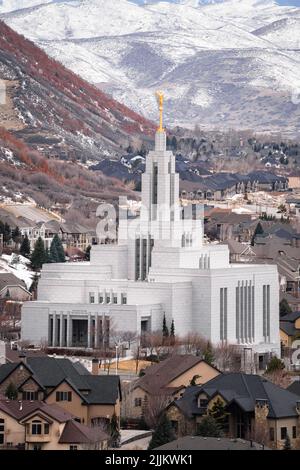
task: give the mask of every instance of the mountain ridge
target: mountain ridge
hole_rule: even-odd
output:
[[[182,3],[151,2],[145,5],[138,5],[126,0],[117,0],[111,3],[104,0],[77,0],[69,3],[52,3],[0,16],[14,29],[22,32],[46,51],[51,57],[58,60],[88,81],[137,112],[154,120],[156,109],[154,93],[158,88],[164,90],[166,95],[166,107],[165,116],[167,124],[192,127],[196,124],[208,129],[228,129],[233,128],[252,129],[259,132],[282,132],[287,135],[297,136],[299,128],[299,105],[293,98],[300,89],[299,71],[300,67],[300,8],[279,6],[271,0],[230,0],[220,3],[210,3],[194,8],[194,2]],[[55,24],[56,28],[49,28],[49,16]]]
[[[103,200],[117,199],[120,194],[129,194],[134,195],[128,187],[119,181],[105,176],[101,173],[93,174],[86,167],[106,157],[117,157],[123,154],[128,144],[138,148],[142,145],[152,145],[155,125],[114,100],[63,66],[47,56],[45,52],[0,21],[0,78],[6,86],[7,98],[0,106],[0,203],[13,201],[18,202],[32,200],[43,207],[50,208],[58,204],[71,205],[75,211],[81,208],[81,215],[90,213],[84,207],[98,204]]]

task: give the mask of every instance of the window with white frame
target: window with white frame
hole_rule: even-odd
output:
[[[42,422],[39,420],[33,420],[31,426],[31,434],[34,435],[41,435],[42,433]]]

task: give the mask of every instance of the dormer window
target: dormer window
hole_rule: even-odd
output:
[[[38,420],[34,420],[32,423],[31,428],[31,434],[34,435],[41,435],[42,433],[42,422]]]
[[[208,405],[208,400],[206,399],[199,399],[199,407],[205,409],[207,409]]]

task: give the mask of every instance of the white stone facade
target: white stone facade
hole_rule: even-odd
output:
[[[49,264],[44,266],[38,288],[38,300],[24,304],[22,312],[22,339],[37,344],[44,340],[54,347],[98,347],[105,339],[109,325],[118,330],[138,332],[161,330],[164,314],[169,327],[174,319],[176,335],[184,335],[190,332],[198,332],[215,344],[222,342],[250,347],[255,352],[280,354],[279,323],[279,287],[277,267],[273,265],[230,265],[228,247],[223,245],[203,245],[203,222],[197,218],[186,219],[179,203],[179,177],[175,170],[175,158],[171,152],[166,151],[166,136],[164,132],[157,132],[155,151],[149,153],[142,181],[142,211],[132,237],[125,220],[120,221],[118,244],[92,246],[90,263]]]

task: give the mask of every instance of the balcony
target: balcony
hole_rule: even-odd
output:
[[[47,443],[51,441],[51,438],[50,434],[28,434],[27,432],[26,437],[26,443]]]

